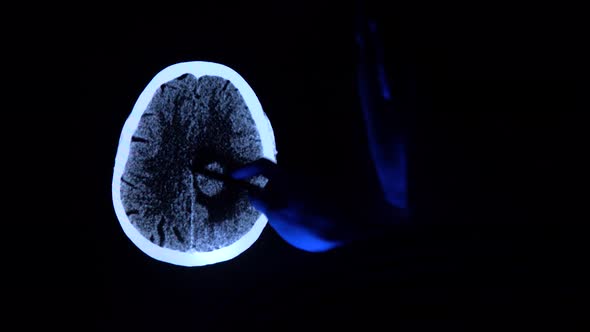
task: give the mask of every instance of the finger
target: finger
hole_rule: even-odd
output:
[[[277,167],[275,163],[267,159],[262,158],[235,170],[230,173],[233,179],[242,180],[258,175],[262,175],[270,179],[276,172]]]
[[[260,191],[251,191],[249,192],[248,193],[248,197],[251,205],[257,210],[262,213],[266,215],[268,215],[270,211],[270,203],[267,196],[264,192]]]

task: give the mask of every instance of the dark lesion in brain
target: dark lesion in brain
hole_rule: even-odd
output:
[[[131,151],[123,176],[127,181],[122,183],[122,200],[127,211],[135,211],[129,217],[135,227],[149,240],[159,246],[186,252],[194,251],[203,252],[215,250],[232,244],[249,231],[261,214],[249,204],[246,190],[194,173],[194,169],[205,168],[211,171],[223,173],[258,159],[262,157],[262,145],[258,130],[242,96],[229,80],[214,76],[203,76],[198,79],[192,75],[186,74],[163,85],[156,93],[145,111],[150,116],[142,117],[134,136],[146,139],[131,142]],[[254,185],[263,186],[266,179],[259,177],[250,180]]]

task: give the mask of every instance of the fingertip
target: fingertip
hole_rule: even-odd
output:
[[[250,174],[254,172],[247,166],[230,172],[230,176],[234,179],[238,180],[242,180],[247,178],[251,176]]]
[[[243,180],[258,175],[271,176],[274,172],[275,163],[268,159],[262,158],[235,170],[229,173],[231,177],[237,180]]]
[[[233,171],[229,173],[231,177],[237,180],[244,180],[262,173],[262,171],[258,165],[254,164],[249,164]]]

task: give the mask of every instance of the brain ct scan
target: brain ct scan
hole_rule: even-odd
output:
[[[137,247],[152,258],[176,265],[197,266],[212,264],[232,259],[250,247],[259,237],[267,222],[267,218],[251,206],[244,188],[211,176],[211,173],[223,174],[263,157],[276,162],[276,150],[273,129],[253,90],[239,74],[224,65],[208,62],[195,61],[180,63],[167,67],[155,76],[140,95],[122,129],[115,161],[112,189],[113,204],[118,219],[124,232]],[[262,188],[267,180],[259,175],[249,180],[250,184]]]

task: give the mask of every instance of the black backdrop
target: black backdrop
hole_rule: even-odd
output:
[[[582,231],[575,207],[582,201],[570,187],[576,181],[577,156],[581,153],[581,74],[576,55],[580,43],[576,34],[578,21],[570,13],[541,8],[487,8],[424,4],[370,4],[382,28],[388,60],[393,72],[416,77],[419,105],[411,118],[410,179],[415,228],[329,253],[311,254],[289,247],[268,226],[254,246],[233,260],[207,267],[185,268],[158,262],[141,253],[122,232],[113,210],[110,196],[112,171],[120,131],[139,94],[157,72],[174,63],[199,60],[223,63],[241,74],[256,93],[273,126],[281,163],[286,167],[327,177],[344,190],[359,191],[371,179],[363,175],[369,166],[354,86],[355,54],[352,5],[303,3],[194,5],[189,8],[165,7],[155,15],[99,10],[92,19],[81,18],[81,77],[80,112],[75,118],[81,126],[81,187],[80,218],[72,225],[84,234],[72,239],[82,250],[66,249],[68,261],[63,284],[68,305],[64,321],[81,321],[80,330],[208,330],[225,327],[262,328],[306,327],[321,323],[344,325],[359,323],[366,329],[407,326],[419,331],[467,326],[470,331],[492,326],[511,328],[550,324],[572,331],[581,320],[582,308],[575,303],[582,288]]]

